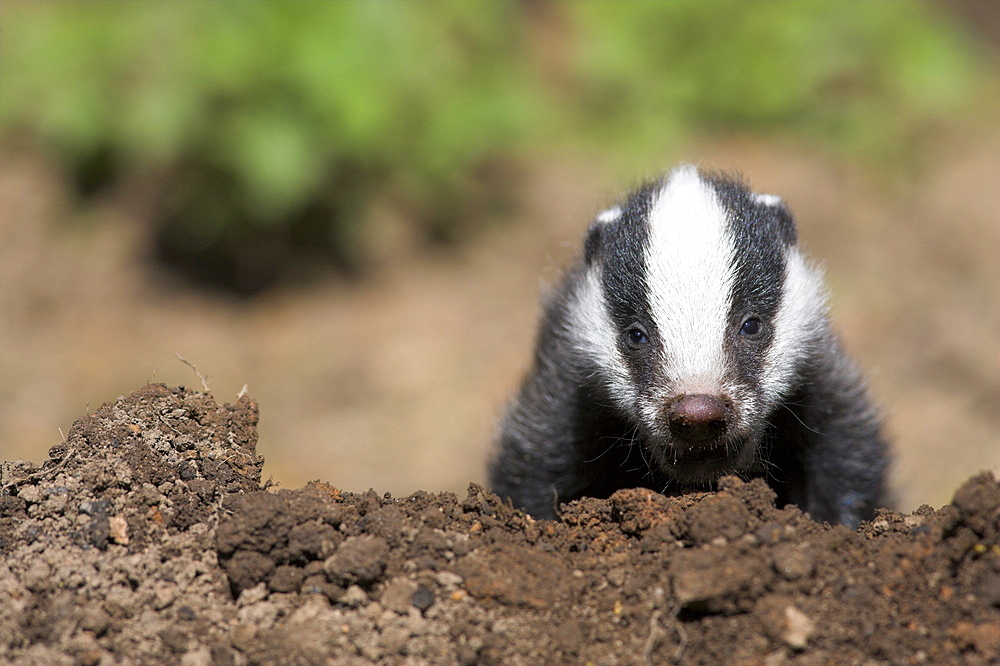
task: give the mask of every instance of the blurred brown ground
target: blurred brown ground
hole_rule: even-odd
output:
[[[482,482],[495,420],[528,363],[540,294],[572,255],[590,218],[645,173],[612,173],[593,159],[567,155],[540,160],[526,180],[521,211],[511,226],[491,228],[453,253],[403,252],[370,281],[350,284],[332,275],[304,288],[275,290],[248,302],[200,292],[148,266],[143,207],[125,197],[80,207],[60,173],[37,152],[0,154],[0,458],[41,458],[78,415],[149,381],[201,386],[193,371],[175,358],[178,353],[198,366],[218,400],[232,401],[245,383],[261,405],[260,450],[266,457],[265,473],[287,488],[318,478],[352,491],[463,490],[469,481]],[[783,195],[797,216],[808,251],[826,266],[839,330],[869,376],[897,453],[894,475],[902,509],[946,503],[961,480],[984,468],[1000,468],[1000,123],[947,139],[916,177],[886,178],[785,145],[733,139],[664,158],[664,169],[679,160],[742,172],[757,190]]]

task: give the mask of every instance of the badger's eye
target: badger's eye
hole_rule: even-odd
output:
[[[756,317],[751,317],[744,321],[739,331],[740,335],[749,336],[753,336],[759,334],[763,328],[763,325],[760,319]]]
[[[633,345],[643,345],[648,343],[648,337],[645,331],[637,325],[634,325],[626,331],[627,340]]]

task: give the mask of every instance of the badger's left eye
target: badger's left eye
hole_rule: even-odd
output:
[[[763,325],[760,319],[756,317],[750,317],[744,321],[739,331],[739,335],[750,336],[754,336],[760,333],[763,329]]]
[[[642,328],[637,325],[634,325],[625,332],[630,343],[635,346],[645,345],[649,341],[646,333]]]

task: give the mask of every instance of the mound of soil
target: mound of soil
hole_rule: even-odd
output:
[[[0,662],[13,664],[212,663],[452,664],[833,663],[996,663],[1000,658],[1000,483],[988,473],[972,478],[959,489],[952,504],[936,511],[926,506],[907,516],[885,510],[857,531],[816,523],[793,507],[778,509],[766,484],[725,478],[718,492],[666,497],[645,489],[622,490],[607,500],[586,499],[566,506],[561,521],[534,521],[474,485],[466,498],[420,492],[405,498],[344,492],[317,481],[297,491],[261,488],[262,459],[255,454],[257,406],[249,397],[220,407],[209,395],[152,384],[81,419],[40,468],[23,461],[3,463],[0,481]]]

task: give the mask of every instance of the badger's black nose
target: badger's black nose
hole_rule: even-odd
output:
[[[727,408],[725,403],[720,397],[702,394],[694,394],[685,396],[673,402],[667,410],[667,414],[670,432],[676,437],[692,441],[703,441],[718,437],[725,432],[727,424]]]

